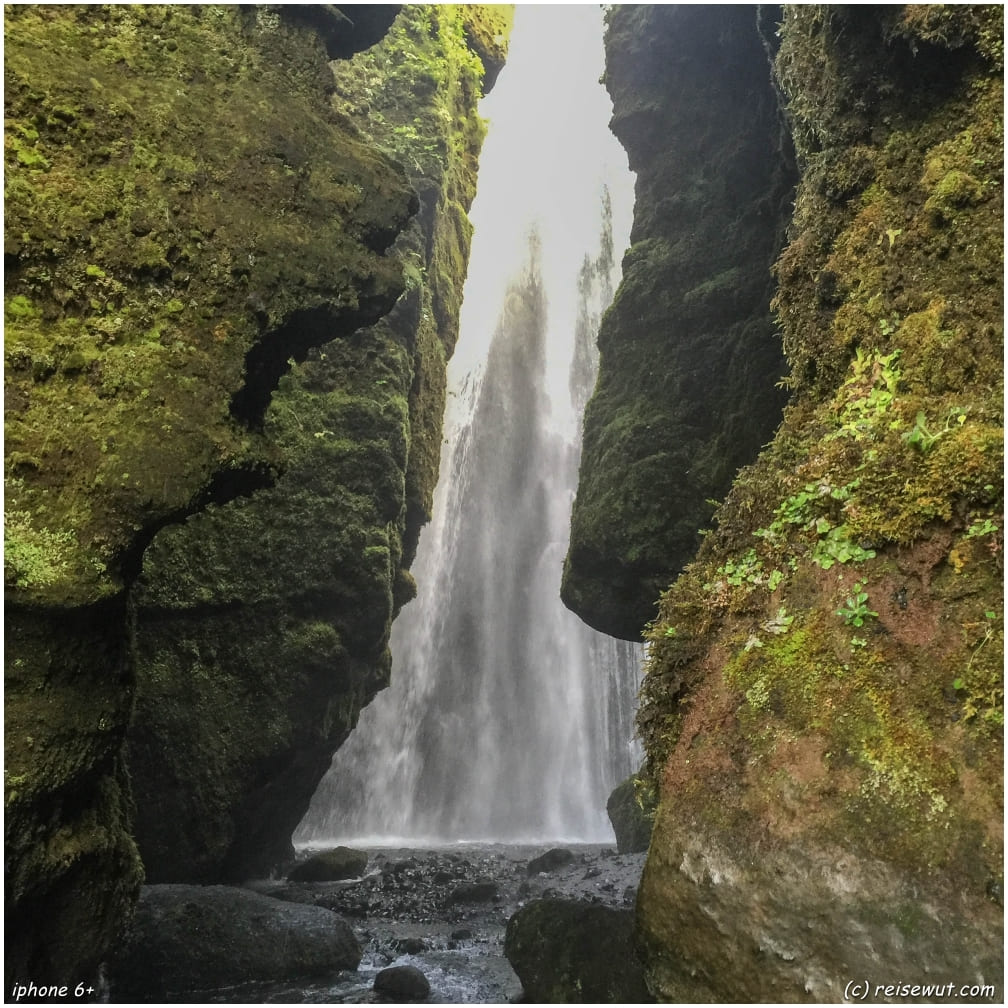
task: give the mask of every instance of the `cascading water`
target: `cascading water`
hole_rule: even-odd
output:
[[[558,591],[579,461],[581,413],[595,381],[597,323],[619,277],[612,250],[627,246],[634,187],[624,153],[607,129],[612,105],[598,80],[603,66],[601,9],[595,6],[517,6],[508,63],[482,109],[490,120],[472,218],[475,229],[458,346],[449,370],[449,402],[434,518],[422,534],[413,570],[420,590],[392,627],[393,683],[362,713],[356,732],[338,752],[293,840],[300,846],[342,842],[419,845],[469,840],[521,843],[551,841],[612,842],[604,803],[613,786],[637,768],[631,730],[640,671],[640,647],[596,634],[563,606]]]

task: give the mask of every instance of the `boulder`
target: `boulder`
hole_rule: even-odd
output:
[[[417,967],[409,965],[392,966],[382,970],[376,975],[373,985],[374,991],[384,997],[406,1001],[421,1000],[430,994],[430,985],[426,977]]]
[[[111,982],[116,999],[149,1000],[189,991],[209,990],[252,981],[287,980],[357,969],[362,953],[351,928],[339,916],[326,909],[280,901],[256,892],[225,886],[158,885],[143,888],[137,909],[118,956],[111,965]]]
[[[607,804],[607,812],[615,833],[618,853],[646,852],[649,846],[655,811],[654,791],[637,775],[633,775],[616,787],[609,797]]]
[[[399,953],[415,955],[422,952],[427,949],[427,944],[423,939],[413,936],[395,939],[394,947]]]
[[[288,879],[293,882],[323,882],[354,878],[358,878],[364,874],[368,860],[368,853],[343,846],[339,846],[312,855],[292,868],[288,874]]]
[[[530,861],[527,867],[527,874],[531,876],[543,872],[550,872],[569,863],[573,860],[572,852],[563,848],[553,848]]]
[[[448,900],[450,904],[470,902],[488,902],[492,900],[498,895],[499,889],[498,884],[491,880],[478,880],[478,881],[462,883],[453,889]]]
[[[517,912],[508,922],[505,939],[505,954],[522,983],[526,1002],[544,1003],[650,1003],[654,1000],[648,991],[633,939],[634,913],[578,901],[545,899],[532,902]]]

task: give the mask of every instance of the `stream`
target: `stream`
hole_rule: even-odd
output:
[[[583,900],[616,908],[632,908],[645,854],[617,854],[615,847],[602,845],[569,845],[570,862],[548,871],[529,874],[529,862],[551,849],[543,845],[532,846],[462,843],[431,849],[401,848],[372,848],[366,873],[361,879],[323,883],[289,883],[284,880],[262,880],[249,885],[258,891],[281,899],[327,907],[342,915],[352,926],[364,953],[358,970],[300,982],[262,983],[187,994],[188,1003],[382,1003],[384,999],[371,989],[377,972],[391,965],[414,965],[427,977],[432,992],[419,1003],[512,1003],[522,1000],[522,986],[504,955],[504,933],[509,917],[531,899],[555,896]]]

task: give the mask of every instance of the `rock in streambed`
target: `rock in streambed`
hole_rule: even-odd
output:
[[[505,954],[522,982],[525,1001],[543,1003],[649,1003],[654,1001],[645,984],[643,967],[633,944],[633,911],[573,900],[542,899],[532,901],[511,917],[506,928]]]
[[[565,848],[552,848],[529,862],[526,870],[528,875],[531,876],[542,873],[549,873],[569,864],[575,859],[572,852]]]
[[[356,970],[361,958],[361,948],[351,928],[336,914],[324,908],[282,901],[255,892],[226,886],[169,885],[144,886],[130,929],[110,972],[115,999],[149,1000],[190,991],[206,991],[253,981],[274,981],[336,973],[341,970]]]
[[[358,878],[364,875],[368,862],[368,853],[344,846],[337,847],[319,852],[296,864],[288,873],[288,879],[293,882],[322,882]]]
[[[421,970],[412,965],[391,966],[380,971],[375,977],[373,988],[375,992],[385,997],[411,1001],[426,998],[431,990],[429,982]]]

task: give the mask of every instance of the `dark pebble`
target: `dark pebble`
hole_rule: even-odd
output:
[[[395,942],[395,947],[399,952],[407,954],[418,954],[426,949],[426,944],[422,939],[414,937],[409,937],[400,939]]]
[[[381,995],[404,1000],[417,1000],[425,998],[430,994],[430,986],[428,980],[420,970],[410,965],[388,967],[382,970],[376,975],[372,990]]]

